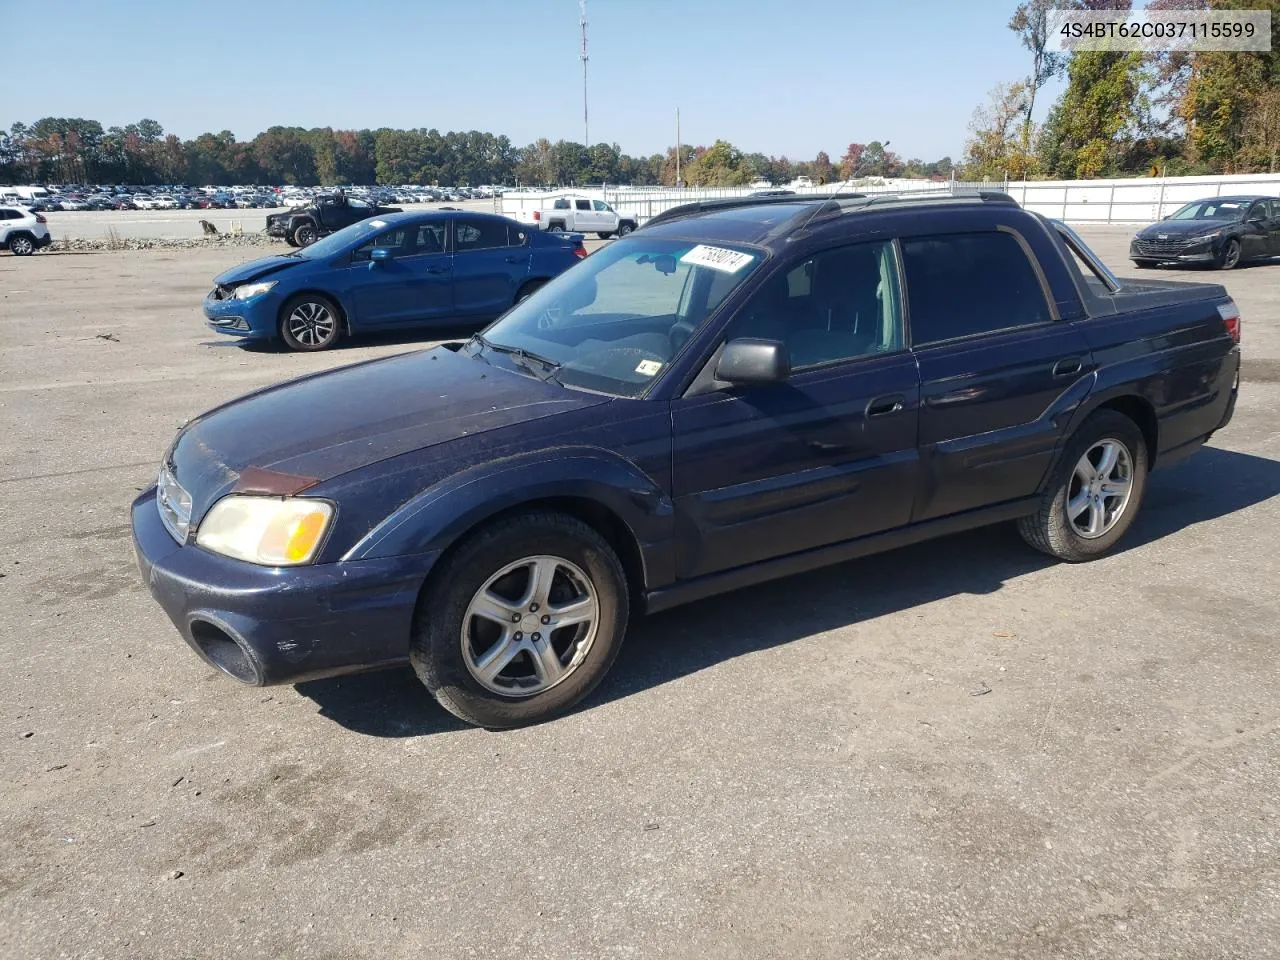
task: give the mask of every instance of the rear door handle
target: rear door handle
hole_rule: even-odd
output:
[[[891,415],[900,412],[905,409],[905,397],[899,394],[878,397],[871,400],[867,405],[865,413],[868,418]]]
[[[443,267],[427,267],[426,272],[430,274],[443,274],[447,272],[447,269]]]
[[[1077,374],[1083,369],[1083,363],[1080,357],[1068,357],[1060,360],[1052,367],[1052,375],[1055,377],[1065,377]]]
[[[518,264],[523,262],[524,258],[520,257],[514,257],[510,256],[505,258],[505,262],[512,264]]]

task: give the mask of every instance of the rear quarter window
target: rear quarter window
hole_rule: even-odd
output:
[[[985,232],[913,238],[902,241],[912,345],[919,346],[963,337],[1049,322],[1052,318],[1039,278],[1016,238],[1007,232]]]

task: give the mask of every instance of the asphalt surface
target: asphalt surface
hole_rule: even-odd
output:
[[[1025,547],[1008,526],[948,538],[680,608],[636,625],[610,678],[578,712],[548,725],[502,734],[463,727],[434,705],[406,671],[263,689],[238,686],[192,656],[140,583],[129,546],[127,510],[181,423],[210,405],[287,376],[417,347],[417,339],[362,341],[319,357],[246,350],[217,340],[200,324],[198,304],[215,273],[255,250],[0,256],[0,703],[0,957],[9,958],[686,958],[1274,958],[1280,938],[1280,673],[1277,668],[1280,567],[1280,263],[1216,275],[1242,304],[1247,368],[1235,422],[1189,462],[1154,474],[1141,515],[1119,553],[1087,566],[1059,565]],[[1086,232],[1110,263],[1121,267],[1127,230]]]

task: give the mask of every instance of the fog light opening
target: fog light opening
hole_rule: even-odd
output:
[[[192,639],[199,649],[212,664],[235,679],[248,684],[257,684],[261,682],[254,661],[246,649],[234,638],[223,629],[209,622],[201,620],[193,620],[190,625]]]

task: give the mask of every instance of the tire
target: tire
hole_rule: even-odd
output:
[[[625,221],[620,224],[616,233],[619,238],[624,237],[635,229],[634,225],[630,222]]]
[[[548,226],[548,232],[557,233],[565,232],[564,225],[558,222]]]
[[[286,302],[280,313],[279,326],[280,337],[290,350],[302,352],[315,352],[332,347],[341,338],[343,321],[341,311],[333,301],[321,295],[308,293],[297,295]]]
[[[306,247],[313,243],[319,238],[319,234],[318,230],[314,224],[309,222],[304,222],[293,229],[291,236],[296,247]]]
[[[1238,240],[1230,238],[1224,246],[1222,253],[1218,257],[1217,264],[1218,268],[1224,270],[1231,270],[1236,268],[1241,263],[1241,246]]]
[[[287,244],[292,247],[297,247],[298,245],[291,236],[286,236],[284,239]]]
[[[613,232],[598,232],[597,235],[599,239],[604,240],[608,240],[613,236]]]
[[[472,533],[444,562],[448,565],[429,581],[417,606],[410,644],[410,659],[419,678],[443,708],[466,722],[491,729],[504,729],[546,721],[571,709],[596,687],[617,658],[629,617],[629,593],[625,573],[613,549],[597,531],[572,516],[542,511],[514,515]],[[570,603],[575,596],[594,602],[592,620],[555,629],[544,638],[538,628],[555,603]],[[530,572],[551,570],[551,593],[543,607],[529,598],[540,596]],[[502,602],[485,605],[502,616],[501,621],[469,612],[485,593]],[[485,656],[493,657],[496,650],[503,666],[491,670],[488,686],[478,678]],[[524,622],[507,625],[506,615],[519,616],[523,610]]]
[[[29,235],[24,233],[12,234],[8,239],[8,247],[11,253],[16,256],[31,256],[36,250],[34,239]]]
[[[1149,269],[1154,268],[1159,261],[1146,259],[1134,259],[1133,262],[1138,269]]]
[[[1140,507],[1148,474],[1149,453],[1143,434],[1132,420],[1116,411],[1103,409],[1092,414],[1070,438],[1047,486],[1037,512],[1018,521],[1019,532],[1030,545],[1043,552],[1067,562],[1084,562],[1103,556],[1112,549],[1130,527]],[[1101,518],[1095,535],[1082,534],[1080,528],[1096,514],[1078,471],[1087,455],[1091,466],[1099,465],[1094,453],[1109,445],[1118,445],[1122,452],[1109,475],[1111,479],[1094,491],[1101,494],[1101,501],[1094,499]],[[1127,495],[1119,505],[1104,491],[1119,488],[1121,479],[1127,471],[1128,479]],[[1069,514],[1069,503],[1082,497],[1086,506],[1073,523]]]
[[[526,282],[518,289],[513,303],[518,303],[527,298],[547,282],[545,279],[534,279]]]

